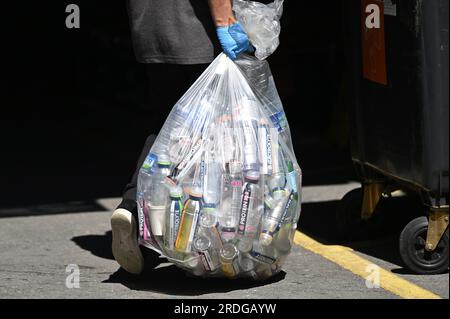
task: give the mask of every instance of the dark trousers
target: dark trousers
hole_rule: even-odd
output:
[[[207,67],[207,65],[184,65],[162,64],[146,64],[149,88],[149,99],[148,106],[151,116],[149,120],[152,130],[151,135],[147,138],[137,162],[137,167],[130,181],[125,187],[122,201],[118,208],[123,208],[128,210],[136,216],[137,214],[136,194],[139,171],[155,140],[157,135],[174,105],[189,88]]]

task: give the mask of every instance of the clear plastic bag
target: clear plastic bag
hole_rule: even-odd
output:
[[[233,0],[233,9],[237,18],[243,26],[252,44],[256,50],[255,55],[258,59],[263,60],[273,53],[279,47],[279,37],[281,30],[280,20],[283,10],[283,0],[278,0],[266,5],[256,1],[238,0]]]
[[[256,57],[243,54],[234,63],[224,54],[219,55],[174,107],[140,170],[137,197],[139,216],[139,229],[140,243],[156,251],[181,268],[196,276],[205,277],[252,278],[256,280],[264,280],[279,272],[291,249],[301,210],[301,171],[294,154],[289,126],[268,64],[264,59],[278,48],[283,0],[278,0],[268,5],[252,1],[234,0],[234,9],[256,49]]]
[[[294,155],[289,127],[267,62],[243,54],[235,63],[222,53],[215,60],[174,107],[156,140],[141,169],[138,181],[139,234],[141,244],[153,249],[181,268],[196,276],[237,278],[246,277],[263,280],[279,272],[283,263],[290,252],[301,209],[301,171]]]

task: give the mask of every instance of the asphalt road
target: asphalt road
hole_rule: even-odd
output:
[[[409,297],[401,292],[406,290],[416,292],[415,297],[431,296],[449,298],[449,275],[421,276],[410,274],[399,263],[395,243],[395,236],[387,236],[351,243],[348,247],[340,245],[322,245],[320,236],[314,239],[299,240],[284,268],[284,272],[266,284],[221,280],[200,280],[186,277],[184,273],[172,265],[163,263],[153,254],[148,257],[148,264],[157,268],[139,277],[130,276],[120,269],[112,257],[110,245],[111,237],[109,219],[111,211],[117,203],[117,199],[105,199],[92,203],[72,203],[34,207],[32,217],[8,217],[0,219],[0,298],[211,298],[300,298],[304,299],[319,298],[348,298],[393,299]],[[314,228],[310,218],[322,211],[325,217],[331,203],[357,185],[349,184],[316,188],[305,188],[304,193],[306,219],[305,224]],[[389,274],[379,288],[367,288],[365,277],[355,270],[351,260],[357,260],[376,265]],[[80,288],[70,288],[66,286],[69,264],[76,264],[80,272]],[[18,215],[28,209],[15,209]],[[345,254],[333,254],[343,248]],[[347,264],[340,259],[347,254]],[[309,235],[312,228],[307,228]]]

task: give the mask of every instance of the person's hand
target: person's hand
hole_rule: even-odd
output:
[[[240,53],[254,50],[250,43],[248,37],[246,33],[239,22],[237,22],[228,26],[221,26],[217,27],[217,33],[219,40],[224,52],[227,56],[233,60],[235,60]]]

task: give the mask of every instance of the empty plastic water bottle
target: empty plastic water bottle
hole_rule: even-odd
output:
[[[239,252],[244,255],[250,253],[252,249],[253,245],[253,240],[249,238],[245,238],[245,237],[239,240],[236,246]]]
[[[286,222],[288,223],[283,223],[280,227],[279,231],[274,235],[273,240],[273,245],[276,249],[281,255],[287,255],[291,249],[293,244],[293,240],[295,233],[296,229],[292,223],[290,222]]]
[[[202,209],[200,220],[200,225],[199,229],[197,233],[198,236],[203,236],[207,237],[211,240],[213,248],[217,250],[221,249],[223,245],[223,241],[220,233],[218,229],[218,211],[211,209]]]
[[[224,245],[220,252],[220,259],[222,264],[221,267],[222,271],[226,277],[232,278],[236,276],[239,272],[238,258],[238,251],[236,247],[232,244],[227,244],[225,245]]]
[[[204,178],[203,187],[203,199],[206,206],[217,208],[220,202],[221,197],[222,179],[222,172],[220,164],[215,158],[214,154],[210,153],[205,156]]]
[[[147,196],[148,196],[153,174],[155,173],[155,169],[157,160],[157,156],[153,153],[149,153],[146,158],[143,165],[140,170],[138,178],[138,188],[136,197],[138,212],[139,236],[145,241],[149,240],[151,237],[149,226],[150,228],[149,211],[148,213],[149,205],[148,200]]]
[[[299,177],[297,173],[294,168],[293,163],[292,161],[288,160],[287,163],[287,172],[286,176],[288,185],[290,190],[294,193],[296,201],[299,197],[298,191],[298,187],[297,185],[299,184],[298,177]]]
[[[189,191],[189,198],[186,202],[183,209],[182,216],[176,242],[175,245],[175,249],[180,252],[188,253],[192,251],[192,246],[195,234],[197,229],[200,213],[202,206],[201,199],[202,201],[202,193],[200,189],[194,189]]]
[[[242,132],[242,136],[240,136],[242,147],[243,167],[244,171],[259,171],[260,165],[258,154],[259,145],[258,144],[258,130],[260,118],[258,101],[246,98],[240,100],[239,105],[234,108],[234,115],[239,124],[239,127]]]
[[[195,163],[197,158],[201,155],[203,140],[200,138],[195,141],[194,143],[190,143],[189,149],[185,153],[181,158],[180,162],[173,167],[169,175],[169,179],[175,184],[184,178],[185,176],[190,170]]]
[[[258,241],[254,241],[252,249],[250,253],[250,257],[257,262],[262,264],[263,265],[268,265],[270,266],[276,262],[277,257],[275,249],[271,246],[264,246]]]
[[[151,229],[154,236],[163,236],[163,233],[165,221],[165,214],[169,204],[169,192],[164,179],[170,174],[170,169],[171,163],[166,155],[160,155],[158,158],[157,165],[150,175],[142,174],[142,181],[143,183],[145,178],[149,178],[149,186],[144,195],[145,199],[149,206],[149,216]]]
[[[275,129],[269,125],[269,121],[265,118],[262,118],[260,126],[258,131],[259,151],[261,163],[261,170],[260,170],[262,174],[271,175],[276,172],[277,174],[279,162],[278,155],[279,157],[278,140],[278,134]]]
[[[227,241],[231,241],[235,237],[241,208],[242,188],[242,173],[241,166],[240,162],[236,161],[232,161],[229,166],[230,172],[230,176],[231,198],[230,197],[231,205],[228,209],[222,211],[222,218],[220,222],[220,228],[224,238]]]
[[[218,124],[217,131],[217,135],[218,139],[217,140],[221,142],[218,143],[219,153],[223,161],[223,166],[227,167],[238,155],[237,153],[238,149],[236,147],[236,139],[234,135],[234,131],[232,125],[232,120],[231,116],[223,115],[217,119]]]
[[[219,268],[221,264],[220,260],[219,251],[214,247],[213,243],[210,238],[202,235],[196,238],[194,242],[194,249],[198,254],[203,266],[206,271],[210,272],[214,272]]]
[[[283,172],[278,172],[269,178],[268,181],[269,187],[273,197],[276,199],[283,195],[286,190],[286,176]]]
[[[282,223],[288,214],[290,207],[290,198],[288,192],[283,192],[283,197],[277,199],[275,206],[265,215],[263,219],[261,228],[260,241],[263,246],[269,246],[272,242],[274,234],[279,231]]]
[[[175,187],[170,190],[170,199],[171,201],[169,211],[169,218],[166,218],[165,225],[165,230],[164,239],[165,247],[171,250],[174,250],[176,240],[181,220],[183,208],[183,190],[179,187]]]
[[[259,277],[255,270],[255,263],[252,259],[240,255],[238,261],[239,266],[243,277],[249,277],[253,279],[254,280],[258,280]]]

